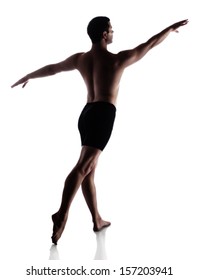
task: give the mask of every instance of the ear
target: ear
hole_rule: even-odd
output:
[[[102,36],[104,40],[105,39],[106,40],[108,35],[107,31],[104,31]]]

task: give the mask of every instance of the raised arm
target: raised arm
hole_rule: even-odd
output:
[[[77,63],[79,56],[83,53],[78,53],[69,57],[63,61],[55,64],[50,64],[43,67],[33,72],[28,74],[19,80],[14,84],[11,86],[12,88],[18,85],[23,84],[22,87],[26,87],[24,86],[28,83],[29,79],[39,78],[48,76],[53,75],[60,72],[64,71],[68,71],[76,69]]]
[[[118,54],[120,62],[120,64],[124,67],[126,67],[136,62],[142,58],[148,51],[162,42],[170,33],[171,32],[178,32],[178,28],[187,24],[188,22],[188,20],[182,20],[166,28],[159,33],[150,38],[149,40],[142,44],[141,44],[135,48],[130,50],[122,51],[119,53]]]

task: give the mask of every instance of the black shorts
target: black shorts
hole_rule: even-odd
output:
[[[89,146],[94,147],[98,149],[103,150],[108,142],[111,135],[114,123],[116,112],[116,107],[112,104],[107,102],[103,102],[99,101],[100,102],[87,103],[83,109],[80,115],[78,122],[78,128],[80,133],[82,146]]]

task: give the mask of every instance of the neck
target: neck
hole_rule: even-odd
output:
[[[92,50],[107,50],[107,43],[103,40],[98,43],[92,44]]]

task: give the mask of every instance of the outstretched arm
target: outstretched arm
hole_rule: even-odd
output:
[[[136,62],[142,58],[148,51],[162,42],[170,33],[171,32],[178,32],[178,28],[187,24],[188,22],[188,20],[182,20],[184,21],[180,21],[166,28],[159,33],[150,38],[149,40],[142,44],[131,50],[129,50],[123,51],[118,54],[119,55],[121,64],[125,67],[126,67]]]
[[[48,76],[53,75],[60,72],[64,71],[68,71],[76,69],[78,59],[81,54],[80,52],[69,57],[65,60],[61,62],[54,64],[47,65],[33,72],[28,74],[19,80],[14,84],[11,86],[12,88],[18,85],[23,84],[22,87],[26,87],[24,86],[28,83],[29,79],[39,78]]]

